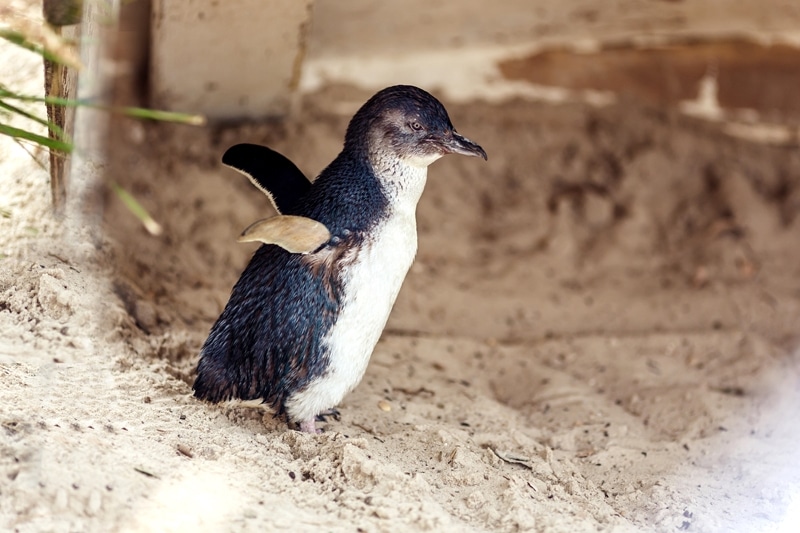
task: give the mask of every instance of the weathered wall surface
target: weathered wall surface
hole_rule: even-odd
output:
[[[329,83],[344,83],[372,89],[394,83],[414,83],[439,92],[451,100],[502,99],[512,96],[559,98],[564,94],[550,87],[590,93],[610,90],[604,85],[585,81],[586,63],[601,65],[614,81],[612,89],[626,92],[625,79],[647,77],[654,84],[682,85],[665,98],[669,101],[697,97],[702,75],[717,72],[718,59],[707,54],[694,63],[693,51],[680,50],[680,72],[672,78],[670,72],[671,56],[658,60],[662,71],[652,76],[639,67],[643,60],[652,72],[651,56],[577,61],[562,57],[549,61],[544,75],[526,69],[524,62],[509,67],[508,61],[527,61],[531,67],[543,64],[536,54],[556,49],[588,53],[612,45],[618,50],[688,41],[755,41],[763,45],[800,45],[800,3],[795,0],[609,0],[599,3],[595,0],[498,0],[494,2],[467,0],[434,3],[424,0],[389,2],[377,0],[289,0],[226,2],[203,0],[184,2],[153,1],[151,72],[152,102],[159,107],[205,113],[218,119],[255,118],[286,113],[294,90],[314,91]],[[755,66],[772,53],[771,49],[760,50]],[[731,49],[724,49],[722,62],[731,61]],[[769,83],[793,78],[790,73]],[[769,111],[771,102],[755,107]]]
[[[314,26],[310,41],[310,58],[327,56],[384,54],[486,45],[516,45],[534,43],[557,45],[599,40],[604,41],[646,36],[677,36],[783,35],[800,37],[800,3],[794,0],[607,0],[600,2],[593,0],[518,0],[429,2],[425,0],[409,0],[402,2],[386,2],[378,0],[315,0]]]
[[[729,0],[611,0],[600,3],[593,0],[465,2],[430,3],[420,0],[401,2],[317,0],[308,56],[301,82],[304,91],[312,92],[332,83],[355,85],[370,91],[396,82],[421,85],[453,101],[487,100],[496,102],[518,97],[559,101],[575,99],[604,104],[626,98],[655,106],[675,106],[685,111],[715,119],[798,123],[800,115],[795,96],[800,76],[800,3],[790,0],[741,1]]]
[[[232,2],[217,0],[172,1],[153,0],[151,70],[151,101],[156,107],[205,113],[211,118],[221,119],[259,117],[283,114],[288,109],[289,97],[299,78],[299,69],[304,54],[306,26],[309,20],[311,0],[243,0]]]

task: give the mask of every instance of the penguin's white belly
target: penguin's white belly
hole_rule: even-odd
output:
[[[373,350],[384,328],[403,281],[413,261],[417,247],[417,239],[415,215],[412,209],[405,213],[395,213],[380,224],[362,246],[354,260],[344,267],[341,274],[343,299],[338,318],[323,342],[327,348],[330,364],[323,375],[315,379],[304,389],[288,398],[286,408],[290,418],[298,421],[307,420],[338,404],[348,392],[356,386],[362,378]]]

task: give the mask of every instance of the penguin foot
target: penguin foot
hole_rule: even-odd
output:
[[[313,434],[321,434],[323,429],[316,428],[315,423],[315,419],[311,418],[300,422],[299,425],[299,429],[301,432]]]
[[[336,408],[332,408],[316,415],[315,420],[322,422],[327,422],[327,417],[330,417],[337,421],[337,422],[341,420],[341,413]]]

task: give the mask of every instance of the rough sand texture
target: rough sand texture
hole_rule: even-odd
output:
[[[257,408],[206,405],[191,398],[190,385],[199,347],[254,247],[234,243],[241,228],[270,213],[268,201],[241,176],[217,164],[223,149],[236,142],[263,142],[285,153],[313,176],[338,152],[348,117],[368,95],[346,88],[333,88],[307,99],[303,113],[290,123],[213,131],[120,123],[130,145],[117,151],[111,174],[141,200],[165,228],[163,237],[152,237],[109,195],[104,240],[88,248],[62,235],[47,213],[48,189],[43,173],[3,138],[3,197],[11,216],[1,219],[0,365],[0,525],[21,531],[401,531],[764,531],[776,527],[800,489],[797,443],[800,408],[800,155],[796,147],[770,147],[729,139],[706,124],[630,105],[601,109],[516,102],[498,106],[449,106],[458,130],[484,145],[490,161],[451,157],[434,164],[419,210],[420,251],[363,382],[340,406],[341,420],[328,419],[323,436],[300,435]]]

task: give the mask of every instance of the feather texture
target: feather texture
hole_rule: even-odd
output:
[[[279,414],[284,414],[287,397],[324,373],[329,364],[327,347],[320,341],[329,334],[341,310],[344,258],[352,256],[367,237],[368,232],[387,214],[387,200],[368,162],[342,153],[321,174],[307,194],[300,198],[293,212],[325,224],[332,234],[331,241],[318,252],[307,256],[292,254],[275,245],[263,245],[258,249],[233,288],[228,303],[212,329],[202,349],[194,389],[196,397],[214,402],[236,399],[247,400],[262,399]]]
[[[363,105],[348,126],[343,150],[313,183],[309,183],[294,165],[278,153],[241,144],[227,151],[223,161],[246,174],[272,201],[280,212],[317,221],[330,231],[330,239],[319,248],[288,245],[276,225],[265,227],[264,242],[283,243],[296,254],[269,243],[258,249],[234,287],[229,300],[202,347],[194,388],[195,396],[214,402],[233,399],[262,401],[299,424],[303,431],[315,431],[314,416],[336,405],[361,379],[417,250],[415,210],[427,178],[427,166],[448,152],[485,157],[483,148],[456,133],[443,106],[434,97],[417,87],[397,86],[380,91]],[[253,160],[261,152],[264,161]]]

